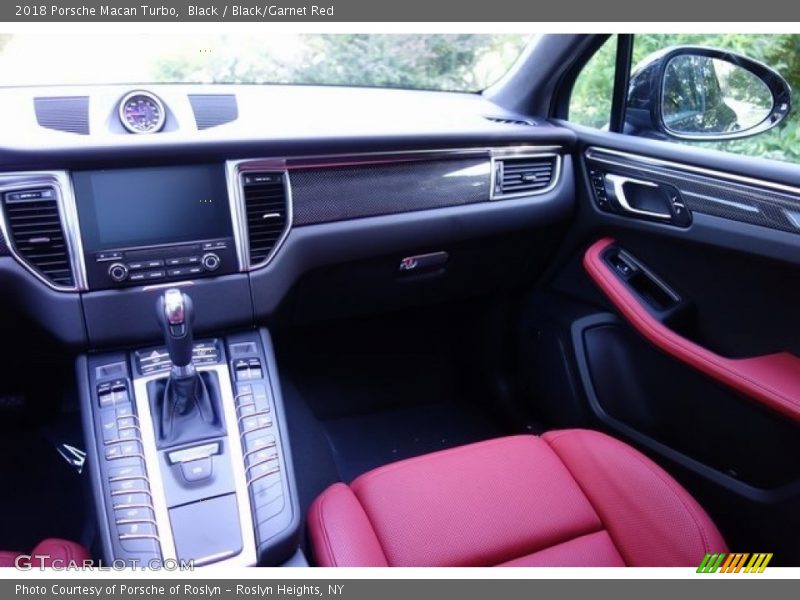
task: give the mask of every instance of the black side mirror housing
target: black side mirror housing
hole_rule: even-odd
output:
[[[630,78],[625,123],[625,133],[653,138],[704,141],[721,141],[757,135],[780,124],[791,112],[791,87],[778,72],[757,61],[725,50],[695,46],[679,46],[666,49],[650,55],[635,68]]]

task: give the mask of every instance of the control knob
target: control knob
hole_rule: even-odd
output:
[[[108,273],[111,278],[114,282],[121,282],[125,281],[128,277],[129,271],[128,267],[122,263],[114,263],[108,268]]]
[[[220,259],[218,255],[214,253],[207,253],[203,255],[201,262],[206,271],[214,271],[218,269],[220,265]]]

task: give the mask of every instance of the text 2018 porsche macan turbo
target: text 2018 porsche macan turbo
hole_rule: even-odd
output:
[[[769,63],[707,43],[666,46],[640,60],[641,36],[545,35],[532,40],[506,75],[480,93],[352,86],[165,83],[32,84],[0,88],[0,325],[4,331],[0,386],[1,547],[0,564],[19,567],[23,561],[153,564],[170,560],[202,566],[693,566],[718,553],[771,553],[769,565],[800,565],[800,167],[776,140],[794,136],[791,81]],[[585,94],[590,76],[604,83],[608,96]],[[606,56],[604,75],[590,70]]]

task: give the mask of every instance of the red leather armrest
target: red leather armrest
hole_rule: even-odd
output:
[[[638,332],[663,351],[717,380],[794,420],[800,422],[800,358],[789,353],[780,353],[741,359],[732,359],[721,356],[679,335],[654,318],[625,284],[602,259],[603,252],[616,242],[610,238],[603,238],[590,246],[583,257],[584,268],[594,282]]]

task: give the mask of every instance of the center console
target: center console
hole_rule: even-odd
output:
[[[82,302],[90,341],[124,350],[88,354],[78,361],[84,427],[104,559],[137,564],[173,560],[201,565],[278,565],[294,557],[299,547],[300,514],[276,367],[268,331],[235,329],[253,321],[247,271],[252,245],[278,239],[288,222],[288,209],[281,172],[250,172],[248,164],[236,162],[71,172],[71,183],[79,237],[73,243],[83,259],[85,293]],[[239,190],[250,190],[248,210],[242,209]],[[202,331],[218,333],[195,339],[195,320]],[[242,218],[257,222],[244,234]]]
[[[165,344],[131,351],[96,354],[79,359],[84,422],[105,559],[122,560],[130,564],[147,564],[151,561],[192,561],[196,567],[209,564],[252,565],[278,565],[291,558],[298,548],[300,516],[277,373],[270,338],[266,330],[252,330],[224,336],[192,340],[191,305],[176,306],[176,299],[191,303],[187,295],[170,288],[155,309],[164,320]]]

